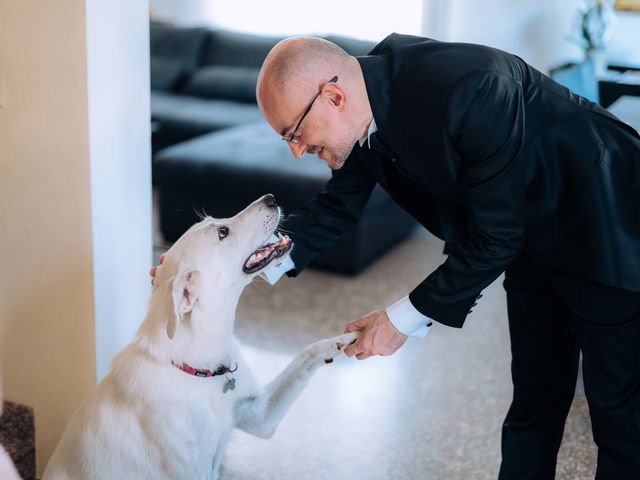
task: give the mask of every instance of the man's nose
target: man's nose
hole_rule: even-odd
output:
[[[299,142],[300,143],[294,143],[288,142],[288,144],[291,150],[293,155],[296,159],[300,159],[306,153],[307,149],[307,145],[303,143]]]

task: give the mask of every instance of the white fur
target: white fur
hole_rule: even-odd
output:
[[[156,275],[148,313],[133,342],[117,355],[108,376],[94,388],[86,402],[74,413],[44,473],[43,480],[138,479],[217,479],[226,443],[234,427],[263,438],[270,437],[293,402],[317,368],[336,355],[357,336],[352,333],[318,342],[305,348],[267,387],[260,388],[240,355],[232,333],[237,303],[243,290],[256,276],[243,273],[241,268],[248,255],[271,236],[279,222],[280,212],[261,198],[230,220],[206,218],[183,235],[168,252]],[[188,374],[171,365],[184,363],[198,369],[214,370],[221,364],[227,365],[237,362],[236,388],[223,393],[224,377],[199,378]],[[229,227],[229,235],[220,241],[217,229],[222,225]]]

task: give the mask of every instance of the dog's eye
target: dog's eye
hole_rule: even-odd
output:
[[[218,235],[220,240],[221,240],[228,236],[229,232],[229,228],[225,226],[221,226],[219,227],[218,228]]]

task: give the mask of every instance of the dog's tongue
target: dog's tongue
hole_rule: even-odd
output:
[[[250,268],[254,266],[270,256],[271,254],[275,252],[275,244],[269,244],[255,251],[251,256],[245,265]]]
[[[283,236],[279,233],[278,236],[274,235],[270,238],[271,243],[269,243],[255,250],[245,263],[242,269],[247,273],[253,273],[263,268],[271,262],[275,258],[281,257],[288,252],[291,247],[292,243],[288,236]]]

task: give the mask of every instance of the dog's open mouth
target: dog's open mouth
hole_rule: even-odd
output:
[[[243,266],[243,272],[250,274],[250,273],[254,273],[264,268],[274,260],[282,257],[288,253],[293,244],[288,236],[277,233],[278,239],[276,242],[266,244],[254,251],[245,262]]]

